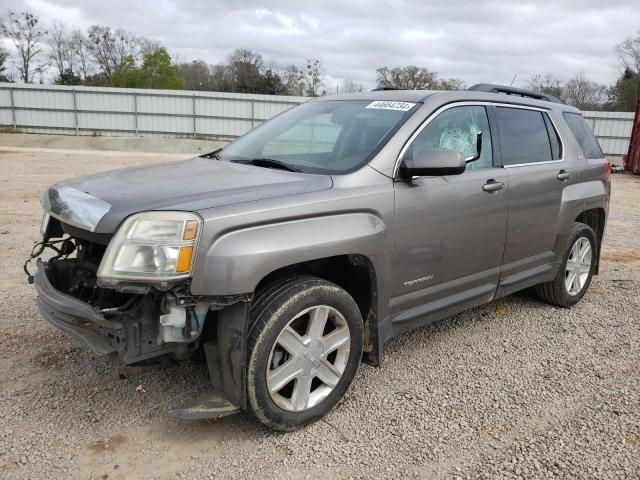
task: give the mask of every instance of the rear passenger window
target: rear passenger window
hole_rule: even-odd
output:
[[[548,131],[543,113],[539,111],[505,107],[498,107],[496,111],[501,145],[503,165],[509,165],[524,164],[551,161],[554,157]]]
[[[548,133],[551,144],[552,154],[552,159],[555,160],[561,159],[562,155],[562,144],[560,140],[559,136],[553,124],[548,115],[543,113],[543,118],[544,118]]]
[[[587,159],[596,159],[603,158],[604,155],[594,135],[582,116],[578,114],[568,112],[564,112],[563,116],[573,134]]]

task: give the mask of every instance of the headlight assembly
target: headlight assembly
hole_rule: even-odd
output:
[[[186,212],[176,212],[155,211],[136,214],[127,218],[118,229],[108,246],[99,268],[97,275],[100,285],[111,285],[124,281],[134,281],[165,282],[190,276],[196,248],[202,226],[202,220],[198,215]]]

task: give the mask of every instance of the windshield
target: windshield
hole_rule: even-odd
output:
[[[307,173],[340,174],[356,170],[369,161],[382,147],[395,130],[412,114],[416,107],[416,103],[406,102],[376,101],[337,101],[313,102],[302,104],[278,116],[245,135],[222,150],[219,155],[224,160],[251,163],[255,165],[286,168]]]

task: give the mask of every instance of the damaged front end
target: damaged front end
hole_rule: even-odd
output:
[[[178,361],[205,356],[215,391],[187,406],[174,411],[174,415],[185,418],[211,418],[231,414],[245,406],[244,380],[246,329],[249,296],[223,297],[192,296],[189,292],[190,275],[178,275],[173,280],[164,272],[159,281],[146,281],[142,278],[149,270],[143,262],[157,262],[156,258],[149,259],[147,245],[128,234],[122,245],[132,245],[143,253],[133,255],[124,248],[114,254],[113,238],[86,231],[52,218],[48,219],[42,241],[32,256],[36,261],[36,271],[32,279],[37,292],[39,311],[51,324],[85,344],[97,355],[117,357],[119,365],[138,364],[157,357],[170,356]],[[123,255],[133,265],[144,265],[132,274],[123,273],[120,282],[113,279],[119,268],[118,262]],[[114,260],[104,282],[100,277],[100,271],[105,269],[105,260],[111,248]],[[56,253],[46,261],[39,259],[49,247]],[[179,252],[185,242],[174,242],[173,248]],[[185,238],[185,226],[178,234]],[[176,253],[176,266],[181,253]]]

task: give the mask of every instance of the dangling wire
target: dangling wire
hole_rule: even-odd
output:
[[[32,249],[29,257],[23,265],[23,269],[28,278],[29,285],[33,283],[34,277],[30,272],[28,266],[30,262],[42,255],[46,248],[52,249],[57,254],[50,260],[54,261],[62,257],[70,255],[75,250],[75,246],[69,238],[53,241],[43,240],[35,244]],[[61,245],[60,249],[57,245]]]

